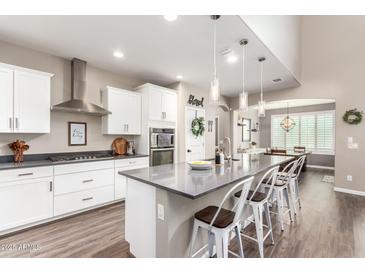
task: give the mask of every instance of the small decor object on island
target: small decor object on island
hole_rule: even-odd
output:
[[[78,146],[87,145],[87,124],[84,122],[68,122],[68,140],[69,146]]]
[[[14,152],[14,162],[18,163],[23,162],[24,158],[24,151],[28,150],[29,149],[29,145],[27,145],[25,141],[17,140],[16,141],[10,144],[9,145],[10,149]]]
[[[351,109],[345,112],[344,116],[343,114],[343,119],[346,123],[354,125],[358,124],[362,121],[363,111],[359,111],[355,108],[356,109]]]
[[[191,130],[194,136],[198,137],[203,135],[205,129],[204,124],[204,117],[201,117],[193,119],[191,127]]]
[[[112,144],[112,148],[114,153],[118,155],[125,155],[127,152],[128,145],[128,141],[125,139],[121,137],[115,138]]]

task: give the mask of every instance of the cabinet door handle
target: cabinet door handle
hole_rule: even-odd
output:
[[[129,164],[135,164],[137,162],[135,161],[130,161]]]
[[[12,129],[12,119],[13,118],[9,117],[9,128]]]
[[[127,133],[129,130],[129,124],[127,124]]]
[[[16,116],[15,121],[15,126],[17,130],[19,127],[19,120]]]
[[[86,179],[88,180],[83,180],[82,183],[86,183],[94,181],[93,179]]]
[[[23,174],[18,174],[18,176],[30,176],[34,174],[32,173],[21,173]]]
[[[91,200],[94,198],[92,197],[86,197],[88,198],[83,198],[82,201],[86,201]]]
[[[53,183],[51,180],[49,183],[49,191],[52,192],[53,190]]]

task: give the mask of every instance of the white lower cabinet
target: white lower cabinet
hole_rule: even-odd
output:
[[[149,157],[142,157],[138,158],[125,159],[66,164],[51,166],[24,168],[4,170],[0,171],[0,234],[3,234],[20,229],[24,227],[46,222],[68,215],[102,205],[125,198],[126,182],[126,178],[117,173],[122,170],[128,170],[137,168],[148,167],[149,161]]]
[[[0,183],[0,230],[5,230],[28,224],[52,217],[53,215],[53,178],[51,177],[4,182]]]
[[[105,161],[103,162],[95,162],[72,164],[63,165],[55,167],[54,183],[55,181],[54,214],[55,216],[65,214],[106,203],[114,200],[114,161]]]

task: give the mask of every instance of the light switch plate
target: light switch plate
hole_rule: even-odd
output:
[[[348,148],[351,149],[358,149],[359,147],[358,143],[348,143]]]
[[[347,141],[348,139],[348,144],[354,143],[353,142],[353,137],[348,137]]]
[[[159,204],[158,203],[157,208],[158,219],[163,220],[164,220],[164,206],[161,204]]]
[[[347,175],[347,181],[350,182],[352,181],[352,175]]]

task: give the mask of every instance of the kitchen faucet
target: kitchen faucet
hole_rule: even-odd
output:
[[[231,152],[231,141],[229,137],[225,137],[223,141],[223,150],[225,158],[229,161],[230,161],[232,157]],[[228,149],[227,148],[225,145],[226,142],[228,142]],[[228,152],[226,151],[228,150]]]

